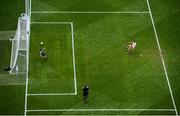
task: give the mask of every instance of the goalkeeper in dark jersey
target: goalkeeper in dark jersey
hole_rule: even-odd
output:
[[[46,53],[45,48],[41,48],[43,49],[40,49],[40,57],[43,58],[47,58],[47,51]]]
[[[86,101],[88,97],[89,91],[89,87],[86,85],[84,85],[82,90],[83,92],[83,101]]]

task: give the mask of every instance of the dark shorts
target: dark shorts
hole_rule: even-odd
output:
[[[83,96],[88,96],[88,93],[83,93]]]

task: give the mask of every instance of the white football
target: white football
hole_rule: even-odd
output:
[[[41,45],[43,45],[43,42],[40,42]]]

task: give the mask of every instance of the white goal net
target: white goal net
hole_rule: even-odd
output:
[[[20,72],[25,72],[27,71],[25,67],[26,67],[27,61],[27,54],[29,53],[27,53],[29,49],[29,35],[30,23],[29,16],[25,14],[22,14],[21,17],[18,18],[18,24],[15,36],[14,37],[11,41],[12,41],[11,57],[10,66],[11,70],[10,73],[13,74],[15,73],[16,74]]]

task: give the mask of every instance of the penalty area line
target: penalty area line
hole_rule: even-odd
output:
[[[62,96],[65,95],[63,96],[70,95],[78,95],[75,93],[38,93],[30,94],[30,93],[26,95],[31,96]]]
[[[71,24],[73,22],[31,22],[31,24]]]
[[[77,94],[77,84],[76,73],[76,69],[75,56],[75,51],[74,38],[74,30],[73,23],[71,23],[71,27],[72,41],[72,55],[73,59],[72,57],[73,63],[74,77],[74,89],[76,96]]]
[[[86,112],[97,111],[101,111],[99,112],[104,111],[174,111],[174,109],[39,109],[35,110],[27,110],[27,112],[60,112],[58,111],[71,112],[71,111],[74,112],[85,111]]]

